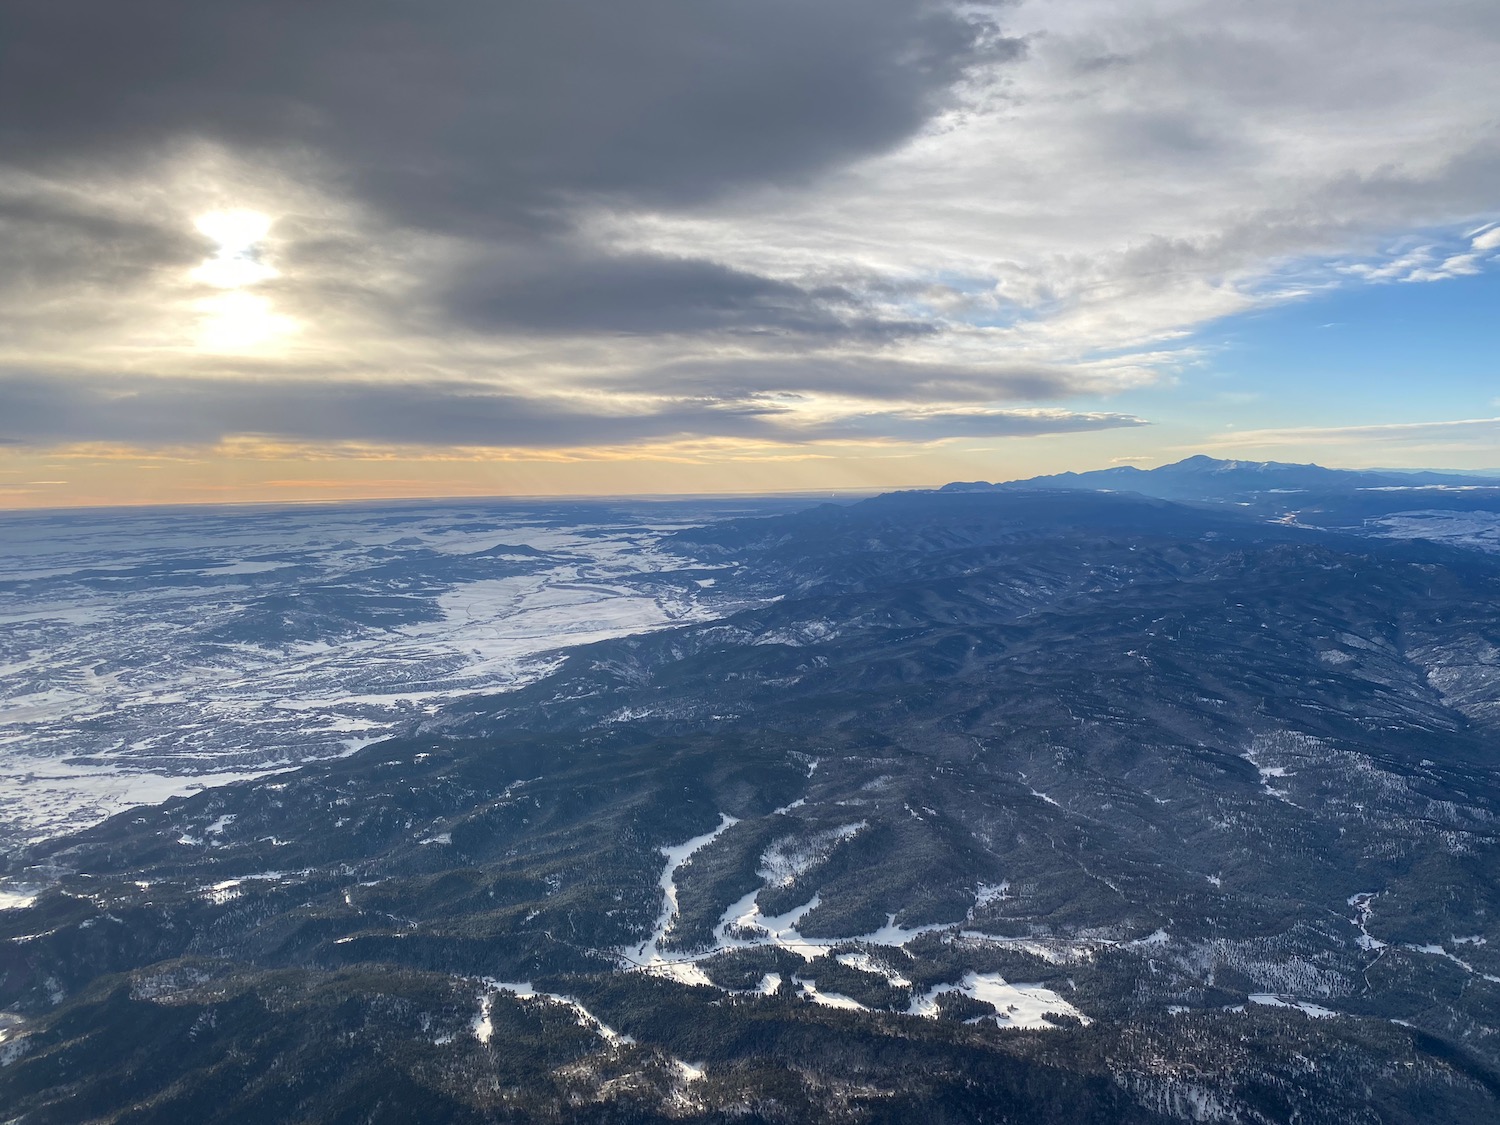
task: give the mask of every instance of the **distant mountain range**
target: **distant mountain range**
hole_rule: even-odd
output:
[[[1269,494],[1337,494],[1371,490],[1448,489],[1500,489],[1500,479],[1448,472],[1379,470],[1373,471],[1331,469],[1314,464],[1225,460],[1199,455],[1152,469],[1123,466],[1080,473],[1070,472],[999,483],[963,482],[946,485],[940,491],[951,492],[1028,489],[1126,491],[1162,499],[1197,501],[1230,501]]]

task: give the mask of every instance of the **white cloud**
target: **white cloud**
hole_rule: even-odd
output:
[[[1404,252],[1378,264],[1359,262],[1335,266],[1336,271],[1372,282],[1411,280],[1413,274],[1428,269],[1435,260],[1435,250],[1431,245]]]
[[[1495,450],[1500,447],[1500,417],[1419,422],[1378,424],[1335,427],[1293,427],[1237,431],[1220,435],[1205,443],[1208,447],[1239,448],[1362,446],[1408,446],[1438,450],[1466,448]]]
[[[1391,282],[1416,283],[1440,281],[1462,276],[1478,275],[1483,269],[1483,257],[1481,253],[1470,251],[1450,253],[1435,245],[1426,245],[1398,253],[1384,261],[1338,264],[1333,267],[1335,272],[1370,282]]]
[[[1500,224],[1481,232],[1472,239],[1471,246],[1473,250],[1481,252],[1500,249]]]
[[[1428,269],[1418,269],[1413,271],[1402,280],[1411,282],[1439,281],[1461,276],[1475,275],[1481,272],[1479,261],[1479,255],[1471,253],[1449,255],[1435,267]]]

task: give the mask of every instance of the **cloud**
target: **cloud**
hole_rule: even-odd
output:
[[[1462,276],[1471,276],[1481,273],[1478,254],[1470,253],[1448,255],[1433,267],[1414,270],[1401,280],[1411,282],[1440,281]]]
[[[1376,283],[1388,282],[1417,283],[1447,280],[1456,277],[1477,275],[1483,271],[1481,237],[1475,239],[1470,250],[1455,253],[1430,244],[1404,250],[1387,260],[1379,263],[1361,262],[1339,265],[1336,271]]]
[[[201,241],[189,230],[170,230],[142,215],[121,214],[88,198],[44,184],[17,184],[0,191],[0,247],[4,247],[6,268],[0,271],[0,298],[14,298],[19,292],[83,286],[101,286],[116,290],[141,284],[157,270],[196,254]]]
[[[890,146],[915,130],[948,99],[954,83],[977,58],[1019,51],[976,20],[924,0],[781,0],[683,5],[665,0],[563,0],[542,4],[433,0],[417,8],[397,0],[222,0],[213,4],[168,0],[126,7],[103,0],[20,0],[8,10],[4,66],[0,68],[0,138],[13,158],[46,165],[101,156],[127,163],[148,159],[166,143],[192,135],[276,158],[285,148],[304,148],[331,161],[342,181],[401,220],[446,229],[474,227],[528,234],[571,194],[663,203],[699,200],[752,183],[783,182]]]
[[[815,432],[819,439],[866,440],[874,438],[918,442],[964,438],[1020,437],[1138,427],[1148,425],[1147,421],[1132,415],[1109,412],[1073,412],[1057,410],[977,410],[973,411],[889,411],[850,416],[819,426]]]
[[[1028,53],[969,86],[967,106],[903,147],[837,172],[803,191],[779,191],[728,201],[714,213],[615,213],[604,228],[621,248],[704,254],[742,269],[782,276],[822,266],[950,286],[970,297],[967,324],[986,328],[992,346],[1064,363],[1106,348],[1141,348],[1184,337],[1211,320],[1347,281],[1324,263],[1376,256],[1397,234],[1467,225],[1494,209],[1500,145],[1488,108],[1500,100],[1500,79],[1492,62],[1500,28],[1495,12],[1462,2],[1294,5],[1287,0],[1223,5],[1174,0],[1144,9],[1089,0],[1027,1],[1005,16],[1006,32],[1027,35]],[[1458,259],[1446,262],[1449,276],[1467,267]]]
[[[772,333],[878,339],[931,331],[931,326],[917,320],[886,317],[849,289],[836,286],[809,288],[698,259],[637,253],[613,255],[556,245],[489,254],[446,278],[438,301],[457,322],[480,331],[510,330],[541,334]]]
[[[1218,435],[1206,444],[1219,447],[1330,446],[1377,444],[1422,444],[1437,447],[1459,443],[1477,443],[1492,450],[1500,447],[1500,418],[1467,419],[1327,427],[1290,427],[1240,431]]]
[[[737,399],[757,396],[822,397],[849,401],[962,404],[1039,401],[1073,396],[1089,389],[1089,372],[1080,369],[1036,363],[923,363],[891,358],[813,354],[676,361],[639,372],[634,378],[659,389],[717,399]]]
[[[522,396],[462,383],[406,382],[402,383],[334,382],[10,375],[0,380],[0,414],[6,438],[35,444],[107,442],[146,446],[220,442],[233,436],[252,435],[292,441],[544,447],[657,439],[708,432],[738,436],[769,436],[769,409],[721,408],[709,402],[688,402],[629,412],[613,412],[591,404]]]
[[[201,379],[13,373],[0,374],[0,443],[47,445],[110,443],[143,447],[222,443],[246,435],[282,442],[460,446],[547,449],[713,437],[766,442],[902,439],[929,442],[963,437],[1027,435],[1143,425],[1143,421],[1130,415],[1041,410],[799,412],[788,404],[763,399],[667,398],[621,410],[607,397],[569,398],[499,391],[472,383]]]

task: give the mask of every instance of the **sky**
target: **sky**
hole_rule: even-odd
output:
[[[198,0],[9,0],[0,54],[0,507],[437,496],[865,490],[1172,461],[1196,453],[1346,466],[1500,468],[1500,366],[1494,328],[1500,272],[1500,8],[1493,0],[1064,0],[953,4],[931,0]]]

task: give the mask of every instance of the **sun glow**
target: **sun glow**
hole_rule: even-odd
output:
[[[221,352],[244,351],[295,331],[298,326],[290,318],[277,314],[268,298],[244,292],[229,292],[199,302],[197,306],[202,315],[198,326],[197,345],[202,350]]]
[[[192,271],[191,276],[194,280],[221,288],[238,288],[271,279],[279,275],[277,270],[262,260],[260,248],[271,228],[271,219],[262,213],[245,210],[210,212],[195,219],[195,227],[218,245],[215,253]]]
[[[229,291],[196,303],[200,314],[196,346],[207,351],[246,351],[297,330],[297,322],[276,312],[267,297],[240,291],[281,276],[278,270],[262,258],[262,247],[272,227],[271,217],[252,210],[228,210],[203,214],[194,221],[198,231],[218,244],[214,253],[190,272],[192,281]]]

